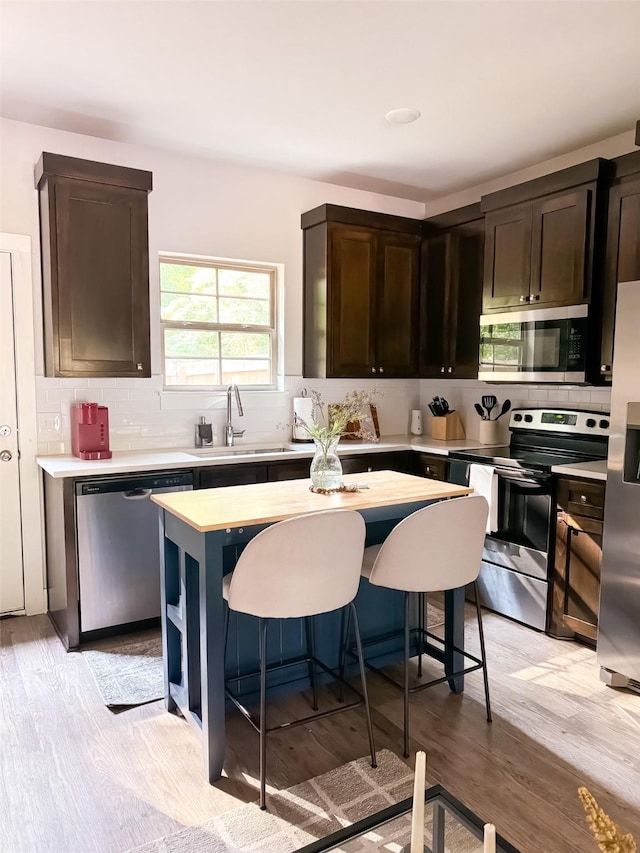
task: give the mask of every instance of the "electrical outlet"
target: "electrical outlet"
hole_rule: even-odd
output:
[[[60,434],[61,430],[61,419],[60,415],[49,413],[42,413],[38,415],[38,431],[40,435],[49,434]]]

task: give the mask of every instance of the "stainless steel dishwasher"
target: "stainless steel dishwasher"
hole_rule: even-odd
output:
[[[159,508],[150,499],[151,495],[194,489],[192,471],[177,472],[96,479],[76,483],[76,503],[80,613],[80,629],[82,633],[143,621],[160,616],[160,557]]]

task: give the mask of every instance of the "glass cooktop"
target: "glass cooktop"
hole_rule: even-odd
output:
[[[605,458],[591,455],[563,453],[557,450],[549,451],[506,446],[488,446],[471,450],[453,451],[449,453],[449,459],[503,467],[518,468],[549,472],[553,466],[589,461],[593,461],[596,458]]]

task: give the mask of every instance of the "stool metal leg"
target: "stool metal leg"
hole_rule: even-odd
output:
[[[340,667],[339,671],[341,680],[338,687],[338,702],[344,702],[344,681],[346,674],[346,665],[350,633],[351,605],[347,605],[343,610],[342,615],[342,641]]]
[[[410,593],[405,591],[404,596],[404,697],[404,757],[409,757],[409,671],[410,649],[410,633],[409,628],[410,606]]]
[[[371,765],[373,768],[377,767],[377,763],[371,716],[367,687],[366,678],[362,648],[357,613],[355,603],[351,601],[350,608],[353,615],[354,627],[358,659],[359,664],[362,688],[362,693],[364,701],[369,740],[371,756]]]
[[[315,642],[313,616],[307,616],[305,621],[307,656],[310,658],[315,658]],[[312,706],[314,711],[317,711],[319,706],[318,701],[318,689],[315,662],[311,659],[308,664],[309,672],[309,677],[313,694],[313,699]]]
[[[483,625],[479,591],[477,580],[474,583],[474,591],[478,624],[482,665],[487,715],[487,721],[492,723],[492,718],[490,702],[488,677],[487,673],[485,645]]]
[[[418,627],[419,631],[418,644],[418,665],[417,674],[420,679],[422,676],[422,657],[424,645],[424,637],[423,633],[424,629],[424,593],[418,593]]]
[[[224,622],[224,656],[226,662],[226,656],[228,640],[229,621],[229,617],[230,611],[228,605],[225,605]]]
[[[260,730],[259,734],[260,738],[260,810],[266,810],[266,740],[267,736],[266,725],[266,682],[267,660],[267,629],[268,623],[267,619],[262,618],[259,620],[260,642]]]

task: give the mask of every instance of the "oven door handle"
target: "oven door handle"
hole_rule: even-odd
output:
[[[546,474],[541,472],[534,475],[528,472],[523,472],[515,470],[500,468],[495,469],[498,478],[517,483],[520,487],[534,489],[543,486],[551,481],[551,475]]]

